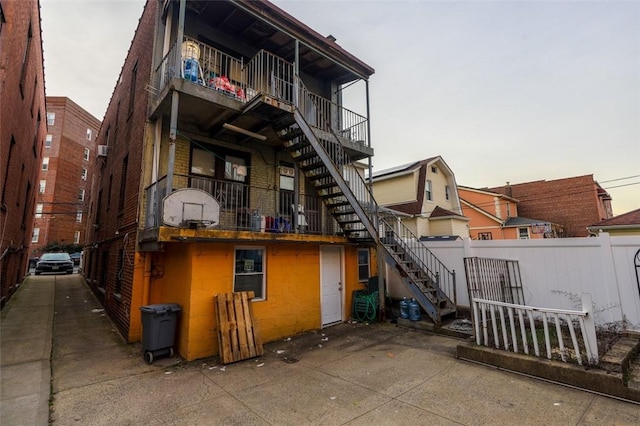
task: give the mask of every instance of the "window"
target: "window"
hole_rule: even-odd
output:
[[[433,199],[432,188],[432,184],[431,180],[427,180],[426,182],[425,189],[425,194],[426,198],[428,201],[432,201]]]
[[[86,168],[82,168],[81,177],[82,180],[85,181],[87,180],[87,174],[88,172]]]
[[[450,188],[447,184],[445,187],[445,196],[446,200],[450,200]]]
[[[242,248],[236,248],[235,253],[235,267],[233,292],[249,291],[253,291],[255,295],[254,300],[266,300],[265,292],[264,255],[265,249],[260,247],[246,247]]]
[[[431,170],[433,174],[434,173],[437,174],[438,172],[438,170],[436,166],[431,166]]]
[[[40,194],[44,194],[45,193],[46,185],[46,180],[40,180],[39,183],[39,192]]]
[[[358,249],[358,276],[359,282],[366,282],[370,276],[370,260],[369,249]]]
[[[75,231],[74,234],[74,244],[79,244],[80,242],[80,231]]]
[[[92,129],[88,128],[87,127],[87,132],[86,136],[87,140],[91,141],[92,139]]]
[[[489,232],[478,233],[478,240],[492,240],[492,234],[493,233]]]
[[[85,191],[84,189],[80,189],[79,192],[78,200],[80,201],[84,201],[85,195]]]
[[[53,136],[52,134],[47,134],[46,137],[44,147],[47,148],[51,148],[52,144],[52,140]]]
[[[77,223],[81,223],[82,221],[83,214],[82,210],[78,210],[76,216],[76,221]]]
[[[518,228],[518,238],[521,239],[529,239],[530,237],[528,228]]]
[[[128,165],[128,154],[124,159],[122,165],[120,180],[119,195],[118,208],[118,212],[122,212],[124,210],[127,181]]]
[[[26,76],[28,68],[28,64],[30,56],[30,49],[32,41],[33,36],[32,31],[32,23],[30,20],[29,24],[25,49],[23,53],[23,58],[22,62],[21,75],[20,79],[19,86],[21,93],[22,99],[24,99],[25,93],[25,86]]]
[[[47,123],[50,127],[51,126],[55,124],[55,121],[56,113],[54,112],[50,113],[47,113]]]
[[[83,157],[85,161],[88,161],[89,159],[90,154],[90,150],[87,148],[85,148],[84,151],[84,157]]]
[[[32,237],[31,242],[33,243],[37,243],[39,240],[39,235],[40,229],[38,228],[33,228]]]
[[[42,167],[42,171],[43,170],[45,171],[49,169],[49,157],[43,157]]]
[[[38,203],[36,206],[35,217],[37,218],[41,218],[42,216],[43,209],[43,205],[42,203]]]
[[[128,113],[129,115],[133,112],[135,101],[136,85],[138,66],[137,62],[133,68],[131,74],[131,78],[129,98]]]

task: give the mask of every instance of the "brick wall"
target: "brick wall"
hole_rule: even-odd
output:
[[[148,93],[145,89],[150,80],[155,19],[158,1],[149,1],[144,10],[108,107],[97,140],[98,145],[108,145],[108,155],[96,160],[96,175],[91,203],[87,241],[87,255],[92,267],[88,274],[92,288],[103,300],[105,307],[123,335],[128,338],[133,267],[138,225],[138,205],[140,198],[142,164],[146,131],[153,132],[151,127],[147,130],[147,115]],[[108,256],[108,269],[104,275],[101,257],[103,254]],[[97,198],[102,191],[102,199]],[[109,137],[107,141],[107,128]]]
[[[0,189],[0,253],[3,257],[0,261],[0,305],[4,305],[25,276],[33,227],[33,215],[35,204],[35,195],[38,189],[37,175],[41,160],[41,152],[46,132],[46,120],[42,50],[39,5],[37,0],[2,1],[3,12],[6,20],[2,25],[0,36]]]
[[[46,189],[44,194],[37,194],[37,202],[43,204],[43,216],[35,219],[35,226],[40,229],[40,237],[38,243],[32,243],[30,250],[33,255],[38,255],[48,243],[70,244],[74,242],[76,232],[80,232],[79,245],[84,244],[92,179],[95,165],[96,139],[100,125],[100,121],[66,97],[46,97],[47,113],[55,113],[55,122],[47,128],[52,140],[50,148],[43,148],[43,156],[49,157],[49,168],[45,171],[40,168],[39,180],[46,180]],[[84,201],[79,200],[80,188],[85,191]],[[77,212],[82,210],[82,222],[77,222]],[[83,169],[87,170],[87,180],[82,179]],[[89,149],[89,158],[85,161],[85,149]],[[87,129],[91,129],[91,138],[88,140]]]
[[[600,221],[599,205],[600,201],[597,195],[593,175],[575,177],[548,181],[544,180],[499,187],[489,188],[490,191],[498,192],[512,197],[518,200],[518,216],[551,222],[561,225],[564,229],[564,237],[582,237],[590,235],[585,227]]]

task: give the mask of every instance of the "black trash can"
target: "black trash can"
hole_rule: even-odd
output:
[[[139,307],[142,313],[142,346],[144,359],[147,364],[151,364],[156,357],[166,355],[173,358],[174,352],[173,347],[177,320],[177,316],[181,309],[178,304],[156,304]]]

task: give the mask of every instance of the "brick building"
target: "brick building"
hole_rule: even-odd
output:
[[[38,186],[37,179],[46,132],[45,92],[39,0],[23,0],[19,1],[1,1],[0,6],[0,188],[1,192],[0,209],[0,305],[4,305],[22,281],[26,273],[29,255],[28,248],[32,235],[35,195]]]
[[[68,98],[64,97],[46,97],[48,131],[43,148],[36,194],[35,220],[30,249],[32,256],[38,256],[48,244],[63,247],[73,245],[78,247],[84,243],[92,178],[95,164],[99,161],[96,157],[96,138],[101,122]]]
[[[594,180],[593,175],[580,176],[547,181],[543,180],[490,188],[487,190],[518,199],[517,207],[519,215],[557,224],[564,230],[563,237],[580,237],[589,236],[588,226],[612,217],[611,196]]]
[[[141,305],[176,302],[182,307],[176,349],[184,358],[193,359],[218,354],[217,322],[214,315],[213,296],[220,293],[254,291],[253,311],[261,323],[262,338],[267,341],[346,320],[350,316],[352,294],[375,272],[371,259],[377,233],[363,206],[369,206],[362,168],[355,163],[371,158],[368,117],[343,108],[343,90],[354,84],[367,87],[373,69],[335,43],[335,38],[322,36],[268,1],[147,1],[102,124],[97,143],[108,147],[106,156],[98,159],[83,274],[124,337],[131,342],[141,339]]]

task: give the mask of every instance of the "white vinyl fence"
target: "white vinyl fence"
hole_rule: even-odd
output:
[[[546,308],[566,310],[581,310],[582,293],[587,293],[592,296],[594,308],[594,318],[597,326],[625,322],[627,329],[640,330],[640,292],[636,277],[634,262],[635,253],[640,249],[640,236],[620,236],[612,237],[605,233],[597,237],[524,240],[462,240],[427,243],[428,248],[451,270],[456,270],[457,305],[470,307],[464,265],[464,257],[476,257],[518,260],[524,293],[524,305]],[[394,270],[387,268],[386,276],[392,298],[402,296],[402,283]]]

